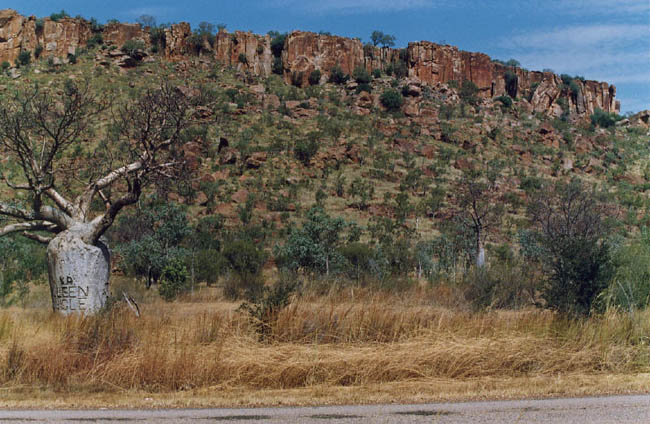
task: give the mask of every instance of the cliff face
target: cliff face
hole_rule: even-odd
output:
[[[410,43],[404,51],[394,49],[365,46],[358,39],[296,31],[287,36],[281,56],[284,80],[290,83],[306,87],[311,71],[319,69],[326,77],[337,64],[346,73],[351,74],[359,65],[370,71],[374,69],[385,70],[391,64],[405,68],[408,79],[427,85],[469,80],[478,86],[480,97],[487,98],[508,94],[527,100],[533,110],[558,116],[566,110],[581,117],[590,114],[597,108],[610,112],[619,112],[620,104],[615,100],[616,88],[603,82],[574,80],[577,92],[568,89],[556,74],[530,71],[495,63],[485,54],[462,51],[455,47],[423,41]],[[26,18],[11,10],[1,10],[0,15],[0,62],[7,61],[14,64],[22,50],[34,51],[40,44],[46,57],[55,56],[64,60],[79,47],[84,47],[92,34],[89,22],[82,19],[65,18],[55,22],[46,17],[39,26],[35,17]],[[237,31],[231,34],[222,31],[218,33],[212,46],[205,39],[202,54],[208,53],[217,61],[257,75],[271,75],[274,59],[270,46],[270,37]],[[196,50],[191,41],[192,31],[188,23],[178,23],[165,30],[165,57],[170,60],[187,60]],[[105,42],[119,47],[131,39],[139,39],[150,45],[149,33],[136,24],[115,24],[107,24],[101,31]]]
[[[26,18],[11,9],[0,11],[0,62],[6,61],[12,63],[16,61],[21,51],[26,50],[34,51],[38,45],[43,47],[42,55],[64,58],[69,54],[74,54],[78,47],[84,47],[91,35],[90,24],[83,20],[65,18],[58,21],[53,21],[48,18],[43,19],[42,25],[38,25],[35,17]]]
[[[214,45],[214,49],[215,59],[221,63],[231,66],[236,67],[241,70],[247,70],[257,75],[269,76],[271,72],[273,57],[270,46],[270,37],[253,34],[249,32],[236,31],[235,33],[231,34],[222,31],[217,34]]]
[[[306,32],[297,31],[290,34],[287,38],[282,56],[283,66],[285,70],[285,79],[295,84],[306,85],[309,75],[313,70],[318,69],[328,74],[331,69],[338,65],[346,74],[351,74],[357,66],[365,65],[363,47],[360,41],[342,37],[322,35]]]

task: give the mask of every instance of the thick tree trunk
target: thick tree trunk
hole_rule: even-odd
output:
[[[80,233],[73,230],[67,230],[57,235],[48,245],[47,252],[49,280],[52,298],[53,310],[67,315],[77,313],[92,314],[100,310],[106,303],[109,294],[110,254],[107,246],[101,242],[97,242],[97,245],[90,245],[83,241]]]

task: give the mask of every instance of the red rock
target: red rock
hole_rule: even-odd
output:
[[[239,70],[246,70],[258,75],[267,76],[271,74],[272,63],[274,58],[270,49],[270,36],[262,36],[247,32],[237,31],[232,34],[225,31],[220,31],[216,36],[214,49],[215,59],[224,64],[235,67]],[[241,58],[245,58],[245,62],[242,62]]]
[[[267,152],[255,152],[246,160],[246,164],[247,168],[252,169],[256,169],[260,168],[263,163],[266,162],[268,157]]]
[[[119,49],[128,41],[134,39],[143,41],[146,45],[150,45],[150,37],[148,32],[143,30],[139,24],[109,23],[104,26],[102,33],[102,37],[105,44],[115,46]]]
[[[428,159],[433,159],[435,155],[436,151],[435,147],[430,145],[426,145],[428,146],[424,146],[421,150],[421,154]]]
[[[199,191],[197,194],[195,200],[194,198],[194,203],[200,205],[205,205],[208,201],[209,200],[207,196],[203,191]]]
[[[192,34],[190,24],[186,22],[183,22],[171,25],[171,27],[165,29],[165,57],[171,60],[181,60],[192,53],[192,48],[189,42],[189,38]]]
[[[407,91],[412,96],[418,96],[418,84],[434,87],[442,92],[449,81],[472,80],[480,89],[479,95],[484,98],[505,94],[505,76],[507,72],[517,75],[516,96],[531,96],[530,104],[522,102],[523,110],[540,112],[559,117],[563,112],[557,102],[561,95],[566,99],[569,111],[577,116],[588,117],[597,108],[610,112],[620,112],[620,103],[615,99],[616,88],[604,82],[575,80],[581,91],[574,99],[561,89],[562,79],[553,73],[529,71],[494,63],[485,54],[462,51],[455,47],[423,41],[408,44],[406,65],[409,78]],[[287,36],[282,56],[285,81],[307,86],[310,72],[319,68],[326,77],[334,66],[340,66],[345,73],[350,74],[360,65],[367,70],[384,69],[393,61],[401,60],[399,51],[390,48],[364,47],[361,40],[296,31]],[[14,62],[22,49],[33,50],[40,44],[45,48],[45,55],[67,60],[67,55],[84,46],[92,34],[89,22],[82,19],[65,18],[55,22],[45,17],[43,29],[36,32],[36,17],[26,18],[8,9],[0,11],[0,61]],[[245,72],[263,76],[270,75],[274,58],[270,50],[270,37],[239,31],[232,34],[221,31],[216,37],[213,56],[217,61],[237,68],[245,79]],[[169,60],[186,61],[195,55],[189,39],[192,33],[189,23],[178,23],[165,30],[166,41],[165,56]],[[148,45],[150,41],[148,32],[136,24],[110,24],[105,26],[102,34],[105,41],[119,47],[130,39],[141,39]],[[455,101],[456,95],[451,90],[447,95],[449,101]],[[181,70],[191,66],[188,61]]]
[[[244,189],[240,189],[231,196],[231,198],[233,202],[241,204],[241,203],[245,203],[248,197],[249,193],[248,191]]]
[[[278,96],[274,94],[264,95],[263,107],[266,109],[270,108],[274,110],[279,108],[281,105],[281,103]]]
[[[302,86],[306,86],[308,82],[308,77],[313,70],[318,69],[324,74],[329,76],[331,69],[338,65],[347,74],[351,74],[357,66],[364,65],[364,54],[362,41],[337,36],[321,35],[309,32],[295,31],[287,36],[283,58],[285,82],[292,83],[292,76],[302,74]]]

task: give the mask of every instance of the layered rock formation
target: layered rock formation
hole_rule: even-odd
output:
[[[216,35],[214,46],[215,59],[223,64],[236,67],[242,70],[247,70],[257,75],[261,75],[266,76],[270,75],[273,59],[270,46],[270,36],[262,36],[246,32],[237,31],[232,34],[222,31]]]
[[[14,64],[22,50],[28,50],[34,52],[39,45],[43,48],[43,55],[67,59],[68,54],[75,54],[77,48],[85,46],[91,34],[90,24],[85,20],[66,18],[55,21],[49,19],[37,20],[34,16],[27,18],[10,9],[0,11],[0,62],[6,61]]]
[[[371,71],[375,69],[386,70],[389,66],[405,68],[408,79],[426,85],[469,80],[478,86],[480,97],[487,98],[508,94],[528,101],[531,110],[557,115],[568,112],[578,116],[588,116],[597,108],[610,112],[620,112],[620,104],[615,100],[616,88],[604,82],[573,80],[573,89],[569,89],[559,76],[552,73],[531,71],[495,63],[485,54],[462,51],[455,47],[423,41],[410,43],[405,50],[364,46],[360,40],[300,31],[295,31],[287,36],[281,56],[284,80],[290,83],[306,87],[311,71],[320,70],[325,78],[335,66],[340,66],[343,72],[350,74],[359,66]],[[24,18],[12,10],[2,10],[0,14],[0,62],[6,61],[14,63],[22,50],[34,51],[38,45],[43,46],[45,55],[58,57],[64,60],[79,47],[84,47],[92,33],[89,22],[82,19],[65,18],[55,22],[47,18],[38,21],[35,17]],[[200,53],[207,53],[217,61],[257,75],[268,76],[272,71],[274,59],[270,46],[270,37],[238,31],[232,34],[222,31],[215,36],[213,46],[206,39]],[[179,62],[197,54],[192,31],[188,23],[178,23],[165,30],[165,58]],[[101,31],[105,42],[119,47],[131,39],[139,39],[150,45],[150,35],[137,24],[107,24]]]

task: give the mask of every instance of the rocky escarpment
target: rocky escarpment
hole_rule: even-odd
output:
[[[6,62],[15,63],[21,51],[28,50],[34,52],[39,45],[43,50],[42,54],[62,58],[67,58],[68,54],[75,54],[76,48],[85,46],[92,33],[90,24],[86,20],[65,18],[55,21],[48,19],[38,20],[34,17],[24,17],[10,9],[8,10],[0,10],[0,62]]]
[[[603,82],[574,79],[569,86],[559,76],[549,72],[530,71],[493,62],[486,54],[462,51],[455,47],[423,41],[410,43],[406,49],[379,48],[362,44],[361,40],[307,32],[295,31],[286,37],[282,51],[273,55],[270,37],[237,31],[232,34],[222,31],[215,35],[212,45],[206,39],[198,50],[189,23],[173,24],[165,30],[164,54],[167,59],[178,61],[186,60],[196,54],[206,55],[219,62],[256,75],[269,76],[273,71],[281,73],[288,83],[303,86],[309,85],[309,75],[315,70],[320,70],[324,80],[336,65],[349,75],[359,66],[369,70],[401,69],[405,77],[426,86],[442,83],[470,81],[479,86],[479,97],[490,98],[508,94],[529,104],[531,110],[558,116],[567,112],[577,116],[588,116],[598,108],[608,112],[620,112],[620,104],[616,100],[616,87]],[[80,47],[84,47],[93,33],[90,23],[82,19],[63,18],[55,22],[48,18],[23,17],[13,10],[2,10],[0,14],[0,62],[15,63],[21,51],[27,50],[34,52],[40,45],[46,57],[55,56],[64,61]],[[136,24],[112,23],[99,30],[105,43],[120,46],[130,39],[138,39],[150,46],[149,33]]]

